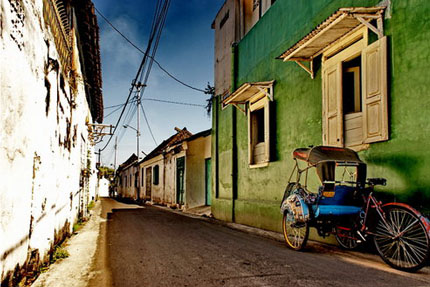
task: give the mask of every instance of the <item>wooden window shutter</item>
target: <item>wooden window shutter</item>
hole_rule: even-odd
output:
[[[248,161],[249,165],[253,164],[253,141],[252,128],[253,124],[252,117],[250,109],[249,108],[247,113],[248,117],[248,156],[249,160]]]
[[[265,162],[269,162],[270,160],[270,101],[266,99],[264,110],[264,132],[265,150]]]
[[[336,64],[330,65],[323,70],[323,144],[325,145],[342,147],[344,142],[343,137],[343,126],[342,103],[342,62],[337,62]]]
[[[383,37],[365,48],[362,54],[362,87],[363,131],[363,143],[369,143],[388,140],[388,113],[387,90],[387,37]]]

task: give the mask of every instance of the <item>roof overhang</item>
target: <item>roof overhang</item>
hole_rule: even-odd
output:
[[[235,106],[239,108],[243,112],[245,111],[238,105],[245,105],[249,102],[253,102],[258,100],[266,96],[272,101],[273,99],[273,88],[274,80],[269,81],[261,82],[248,82],[241,85],[237,90],[230,94],[225,95],[225,96],[222,100],[223,104],[226,105],[230,104]]]
[[[307,61],[312,63],[312,60],[319,55],[332,44],[346,35],[362,26],[366,26],[372,31],[377,34],[380,39],[383,35],[383,14],[385,7],[354,7],[350,8],[341,8],[334,13],[319,25],[312,31],[297,42],[278,57],[284,61],[294,61],[296,62],[309,73],[313,76],[312,65],[308,68],[299,62],[303,61]],[[370,23],[373,19],[378,23],[376,27]]]

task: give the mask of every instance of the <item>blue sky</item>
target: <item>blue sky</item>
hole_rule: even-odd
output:
[[[181,80],[195,87],[204,89],[209,81],[213,86],[214,78],[213,74],[214,56],[214,32],[211,28],[211,24],[224,0],[172,0],[157,52],[156,58],[164,68]],[[99,15],[98,20],[100,28],[100,40],[102,64],[104,103],[105,107],[124,103],[128,95],[131,81],[135,76],[143,55],[129,44],[108,25]],[[155,6],[156,0],[125,0],[121,1],[105,0],[93,0],[96,8],[133,42],[143,50],[146,46]],[[193,133],[196,133],[211,127],[211,120],[203,107],[176,105],[143,100],[143,105],[155,138],[158,144],[176,132],[173,127],[186,128]],[[205,105],[208,96],[204,94],[185,87],[170,78],[154,64],[143,98],[152,98]],[[131,129],[125,129],[125,133],[119,131],[118,136],[124,133],[118,145],[118,153],[117,164],[123,163],[131,154],[136,152],[136,132]],[[140,149],[147,153],[156,147],[150,135],[146,123],[141,115],[141,128]],[[102,164],[107,165],[113,163],[113,140],[102,154]],[[121,110],[104,119],[105,124],[115,125]],[[131,127],[136,127],[136,117],[130,123]],[[105,116],[109,114],[114,109],[105,109]],[[107,140],[95,147],[102,148]]]

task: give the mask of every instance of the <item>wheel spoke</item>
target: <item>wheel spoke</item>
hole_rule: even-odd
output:
[[[287,242],[293,249],[297,249],[297,250],[301,249],[304,245],[306,240],[307,240],[307,230],[308,228],[306,223],[298,224],[293,220],[289,220],[291,217],[287,213],[284,218],[284,235]]]
[[[381,256],[394,267],[405,270],[414,270],[423,266],[429,255],[429,239],[426,231],[414,213],[402,207],[389,207],[384,210],[385,214],[385,221],[381,218],[376,225],[375,232],[374,241]]]

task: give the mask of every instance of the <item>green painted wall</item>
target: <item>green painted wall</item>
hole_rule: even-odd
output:
[[[219,183],[218,199],[214,191],[213,211],[214,217],[271,230],[281,231],[281,216],[279,206],[293,163],[290,155],[295,148],[322,144],[321,79],[321,62],[318,57],[314,63],[316,74],[314,79],[294,63],[274,59],[305,35],[340,7],[376,5],[379,1],[341,0],[310,1],[278,0],[238,45],[236,79],[233,85],[237,87],[244,82],[276,80],[274,88],[274,102],[272,108],[274,128],[271,139],[275,141],[274,161],[264,168],[250,169],[248,165],[248,130],[247,117],[239,111],[234,115],[231,106],[221,111],[220,106],[214,114],[214,127],[218,120]],[[428,91],[430,52],[430,2],[423,0],[391,2],[391,18],[384,20],[385,35],[389,36],[389,79],[390,141],[371,144],[369,149],[360,153],[361,158],[369,164],[367,177],[386,177],[389,184],[381,190],[387,199],[408,202],[424,212],[430,212],[430,127],[430,99]],[[237,200],[232,201],[233,185],[233,142],[237,142]],[[233,137],[233,124],[236,128],[236,137]],[[234,208],[234,218],[231,212]],[[217,152],[214,144],[213,151]]]

